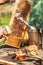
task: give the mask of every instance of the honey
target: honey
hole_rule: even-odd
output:
[[[27,57],[24,55],[20,55],[16,57],[18,58],[17,59],[22,61],[23,60]]]

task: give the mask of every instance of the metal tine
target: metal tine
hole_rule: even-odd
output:
[[[22,22],[29,28],[31,28],[31,24],[30,26],[22,17],[17,17],[17,19],[23,20],[20,22]]]

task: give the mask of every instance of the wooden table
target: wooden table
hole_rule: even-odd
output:
[[[32,56],[31,57],[27,57],[27,60],[21,61],[20,61],[15,58],[16,59],[12,59],[13,55],[9,55],[4,52],[4,56],[1,56],[0,54],[0,65],[43,65],[43,60],[37,58]],[[43,58],[43,50],[38,51],[41,53],[37,56],[39,56]],[[1,48],[0,51],[2,51]]]

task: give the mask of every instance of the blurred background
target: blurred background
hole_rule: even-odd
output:
[[[43,28],[43,17],[42,19],[43,15],[43,0],[30,0],[33,2],[33,6],[32,7],[30,16],[29,21],[28,21],[30,25],[33,25],[37,27],[38,28]],[[15,0],[6,0],[8,1],[4,0],[0,0],[0,3],[8,2],[10,3],[8,3],[0,5],[0,26],[8,25],[11,18],[12,11],[14,7],[14,2],[13,1]],[[11,2],[9,2],[9,1],[10,1]]]
[[[33,5],[31,11],[30,20],[30,24],[36,26],[38,28],[43,28],[43,0],[31,0],[33,1]]]

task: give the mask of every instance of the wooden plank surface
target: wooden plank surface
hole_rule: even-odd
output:
[[[0,53],[0,64],[2,64],[2,65],[34,65],[33,61],[37,61],[37,60],[40,60],[38,58],[35,58],[35,57],[27,57],[27,60],[24,61],[20,61],[15,58],[15,59],[12,59],[13,55],[10,55],[10,56],[8,54],[5,53],[5,51],[2,51],[3,49],[0,49],[0,52],[2,52],[2,54]],[[41,53],[38,56],[40,56],[41,58],[43,58],[43,50],[38,51]],[[4,54],[2,55],[2,54]],[[8,50],[8,49],[7,49]],[[13,49],[12,50],[13,50]],[[43,61],[42,62],[43,62]],[[43,64],[42,65],[43,65]]]

